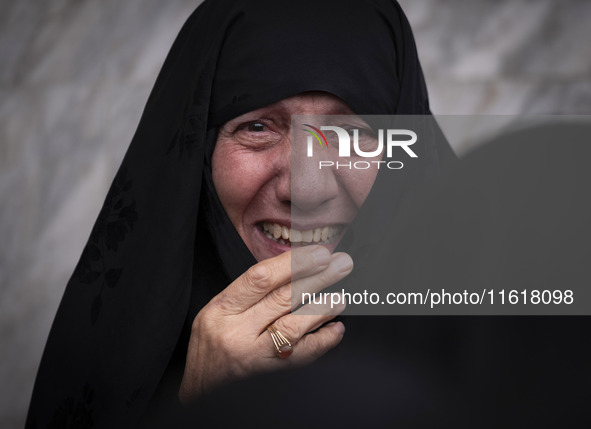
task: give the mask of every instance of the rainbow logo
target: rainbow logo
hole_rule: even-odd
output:
[[[322,132],[322,131],[315,127],[307,124],[303,124],[303,125],[312,129],[313,131],[306,129],[303,130],[313,135],[320,144],[321,148],[322,147],[328,148],[328,144],[326,138]],[[323,142],[324,140],[324,144],[323,146]]]

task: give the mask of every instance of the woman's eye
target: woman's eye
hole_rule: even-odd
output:
[[[277,143],[281,140],[281,134],[277,132],[277,128],[273,123],[269,123],[265,120],[254,120],[242,123],[237,127],[233,133],[234,138],[245,146],[254,149],[265,149]]]
[[[267,128],[265,124],[259,122],[255,122],[248,125],[247,129],[249,132],[253,132],[258,133],[267,131]]]

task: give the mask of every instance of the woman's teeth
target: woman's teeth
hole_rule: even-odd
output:
[[[340,234],[342,227],[338,226],[325,226],[325,227],[302,231],[291,228],[275,223],[264,222],[262,225],[263,232],[268,238],[273,240],[282,244],[300,243],[304,244],[317,243],[325,244],[329,243]]]

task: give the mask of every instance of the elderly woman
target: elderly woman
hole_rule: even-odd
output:
[[[112,185],[56,316],[40,366],[26,427],[129,427],[174,419],[174,413],[212,389],[234,379],[315,360],[340,342],[346,330],[342,322],[330,322],[343,307],[317,315],[299,316],[291,313],[291,283],[305,283],[318,291],[346,277],[354,265],[350,256],[334,250],[347,239],[347,229],[362,206],[375,208],[387,192],[386,216],[405,191],[438,171],[440,159],[453,157],[447,144],[417,146],[418,160],[395,178],[372,171],[355,180],[334,169],[294,171],[291,154],[291,115],[430,114],[427,94],[409,23],[394,0],[319,1],[207,0],[191,15],[172,47],[145,108],[139,127]],[[288,252],[293,242],[311,244]],[[305,222],[291,224],[296,215]]]

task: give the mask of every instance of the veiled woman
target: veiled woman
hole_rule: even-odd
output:
[[[419,158],[396,175],[373,171],[362,180],[352,180],[335,169],[294,174],[291,158],[291,115],[429,115],[427,93],[410,27],[397,2],[390,0],[322,1],[206,0],[187,21],[167,57],[130,146],[108,194],[91,235],[65,293],[52,328],[37,378],[26,427],[124,427],[169,425],[206,392],[235,379],[315,360],[342,341],[345,329],[342,322],[331,322],[337,312],[307,317],[290,314],[289,290],[292,280],[310,281],[318,291],[346,277],[358,255],[334,252],[345,243],[371,241],[372,237],[355,237],[352,233],[354,218],[375,226],[391,216],[406,191],[438,173],[441,159],[453,159],[452,151],[436,132],[415,150]],[[293,212],[311,221],[300,230],[290,223]],[[285,253],[292,241],[305,242],[298,255]],[[288,341],[286,355],[272,340]],[[293,240],[294,234],[312,234],[310,239]],[[276,338],[266,329],[274,325]]]

